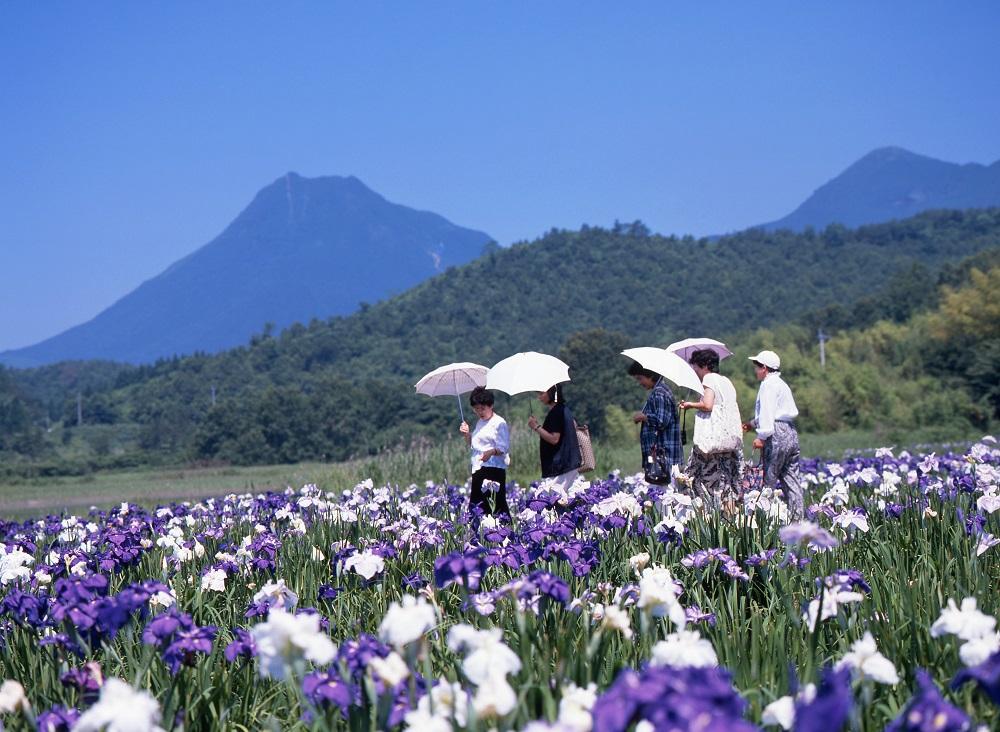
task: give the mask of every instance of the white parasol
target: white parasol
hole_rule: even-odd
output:
[[[622,354],[636,361],[644,368],[659,374],[679,386],[687,388],[700,394],[704,393],[703,388],[700,380],[690,365],[678,355],[665,349],[654,347],[639,347],[624,350]]]
[[[415,385],[416,392],[430,396],[454,396],[458,398],[461,418],[464,422],[464,414],[460,395],[471,391],[478,386],[485,386],[488,372],[487,367],[467,362],[460,362],[442,366],[430,372],[421,378]]]
[[[496,363],[488,372],[486,383],[487,388],[500,390],[510,395],[528,391],[544,392],[556,384],[569,381],[568,365],[554,356],[530,351],[515,354]]]
[[[672,343],[666,347],[667,351],[675,353],[686,362],[688,362],[692,353],[698,350],[712,350],[718,355],[720,360],[724,359],[733,354],[722,342],[708,338],[688,338],[683,340]]]

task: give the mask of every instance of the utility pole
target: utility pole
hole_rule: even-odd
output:
[[[82,426],[82,394],[78,391],[77,398],[77,427]]]
[[[825,342],[829,340],[829,336],[823,332],[822,328],[820,328],[817,333],[819,343],[820,357],[821,368],[825,368]]]

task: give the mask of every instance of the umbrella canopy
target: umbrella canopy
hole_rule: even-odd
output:
[[[693,351],[708,349],[713,351],[718,355],[720,360],[732,355],[732,352],[722,342],[708,338],[689,338],[672,343],[666,347],[667,351],[675,353],[686,362],[688,362]]]
[[[460,362],[442,366],[430,372],[421,378],[415,385],[416,392],[430,396],[456,396],[471,391],[478,386],[485,386],[487,377],[488,368],[474,363]]]
[[[461,418],[464,422],[464,412],[461,401],[460,395],[473,390],[476,386],[485,386],[488,369],[484,366],[467,362],[460,362],[442,366],[428,373],[417,382],[415,386],[416,392],[430,396],[440,396],[445,395],[458,397]]]
[[[679,386],[690,389],[700,394],[704,391],[699,378],[690,365],[678,355],[665,349],[653,347],[640,347],[624,350],[622,354],[636,361],[644,368],[657,373]]]
[[[568,365],[557,358],[546,354],[530,351],[515,354],[500,361],[488,370],[486,388],[497,389],[511,395],[529,391],[545,391],[556,384],[569,381]]]

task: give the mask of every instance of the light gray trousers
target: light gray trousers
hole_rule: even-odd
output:
[[[800,452],[798,436],[794,426],[785,422],[776,422],[774,434],[764,442],[763,459],[765,481],[767,485],[782,489],[788,506],[790,520],[796,521],[804,518],[803,486],[799,468]]]

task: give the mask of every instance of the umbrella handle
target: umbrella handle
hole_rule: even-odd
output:
[[[457,398],[460,411],[460,414],[461,420],[464,424],[464,413],[462,403],[461,395],[457,394],[456,393],[456,398]]]

